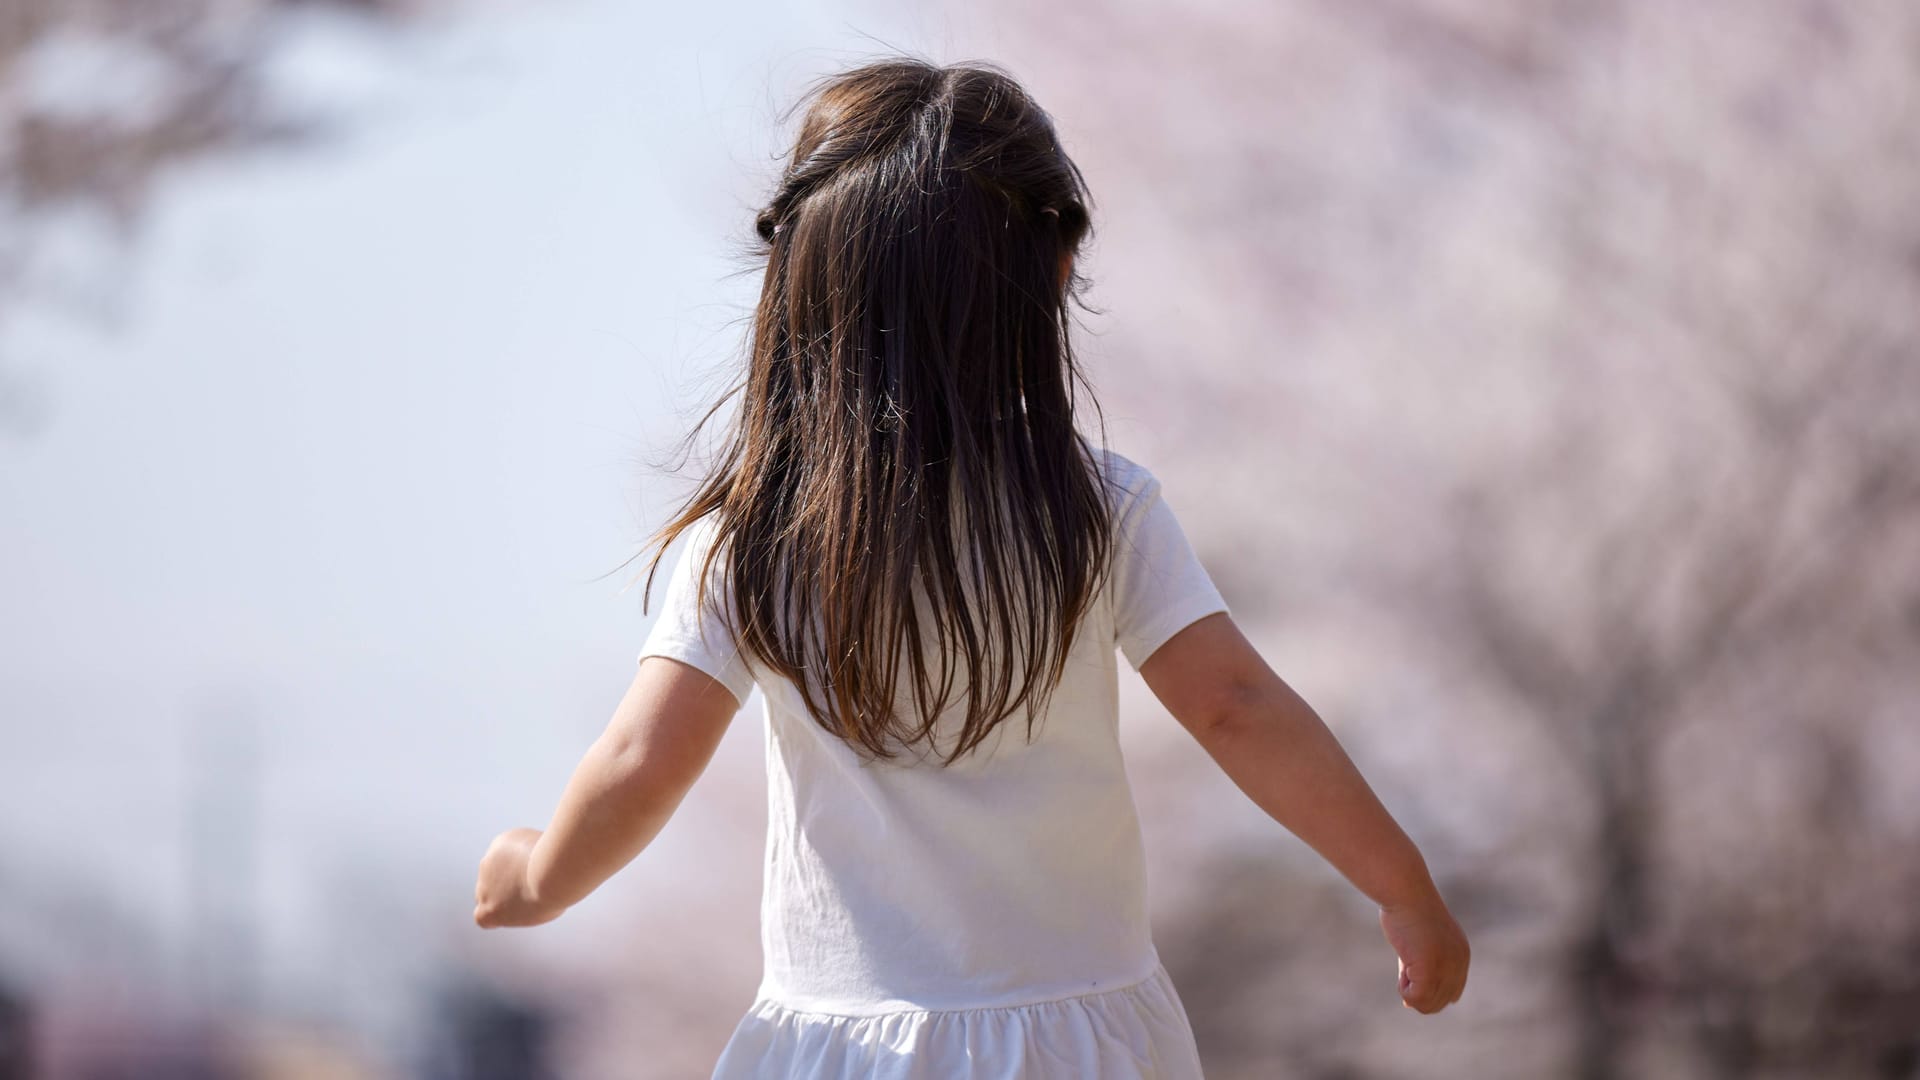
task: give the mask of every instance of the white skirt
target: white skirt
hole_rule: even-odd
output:
[[[1112,990],[1012,1006],[938,1011],[910,1010],[871,1016],[850,1016],[790,1009],[766,999],[755,1000],[727,1043],[712,1074],[714,1080],[953,1080],[1203,1080],[1192,1026],[1167,972],[1159,965],[1142,981]]]

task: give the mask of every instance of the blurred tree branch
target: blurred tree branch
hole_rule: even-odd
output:
[[[68,283],[40,281],[30,272],[44,223],[61,210],[99,217],[111,242],[124,245],[133,239],[150,191],[160,174],[180,163],[228,149],[307,137],[313,132],[298,118],[280,114],[262,95],[260,77],[271,25],[279,14],[310,4],[287,0],[0,0],[0,327],[21,303],[61,303],[84,309],[86,291]],[[49,407],[32,370],[0,351],[0,433],[29,436],[47,422]],[[343,0],[335,5],[379,16],[400,16],[425,6],[425,0]]]

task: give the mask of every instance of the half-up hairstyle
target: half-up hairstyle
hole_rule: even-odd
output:
[[[790,677],[819,726],[880,758],[928,738],[957,693],[965,700],[964,720],[946,765],[976,747],[999,722],[1026,709],[1029,740],[1110,566],[1111,511],[1093,449],[1076,428],[1071,384],[1082,377],[1069,346],[1067,307],[1085,282],[1061,266],[1091,231],[1082,174],[1060,147],[1051,119],[1004,70],[980,61],[946,66],[895,56],[824,79],[800,102],[809,106],[775,191],[755,219],[754,255],[766,259],[744,376],[700,421],[702,426],[729,397],[744,393],[717,466],[673,518],[655,534],[647,590],[667,546],[686,528],[712,515],[713,541],[695,579],[703,590],[717,559],[726,567],[728,609],[741,646],[769,672]],[[898,715],[901,666],[910,674],[912,715]]]

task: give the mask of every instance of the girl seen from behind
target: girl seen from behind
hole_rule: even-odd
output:
[[[1190,1078],[1202,1075],[1191,1025],[1149,933],[1141,838],[1117,738],[1117,652],[1244,792],[1378,904],[1405,1006],[1435,1013],[1463,993],[1470,951],[1416,848],[1380,803],[1327,728],[1245,640],[1148,469],[1079,431],[1067,308],[1084,287],[1073,260],[1090,233],[1089,194],[1046,114],[1002,68],[894,57],[834,75],[813,88],[789,161],[754,230],[765,273],[729,436],[711,473],[655,539],[654,569],[675,538],[687,537],[626,697],[566,788],[548,829],[503,832],[481,860],[474,919],[483,927],[538,925],[556,918],[636,856],[666,824],[755,686],[763,693],[769,815],[761,925],[764,977],[715,1066],[715,1078]]]

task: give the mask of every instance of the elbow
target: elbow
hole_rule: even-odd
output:
[[[1272,697],[1267,688],[1250,680],[1230,678],[1220,686],[1202,711],[1194,728],[1194,735],[1204,745],[1212,746],[1256,725],[1271,714]]]

